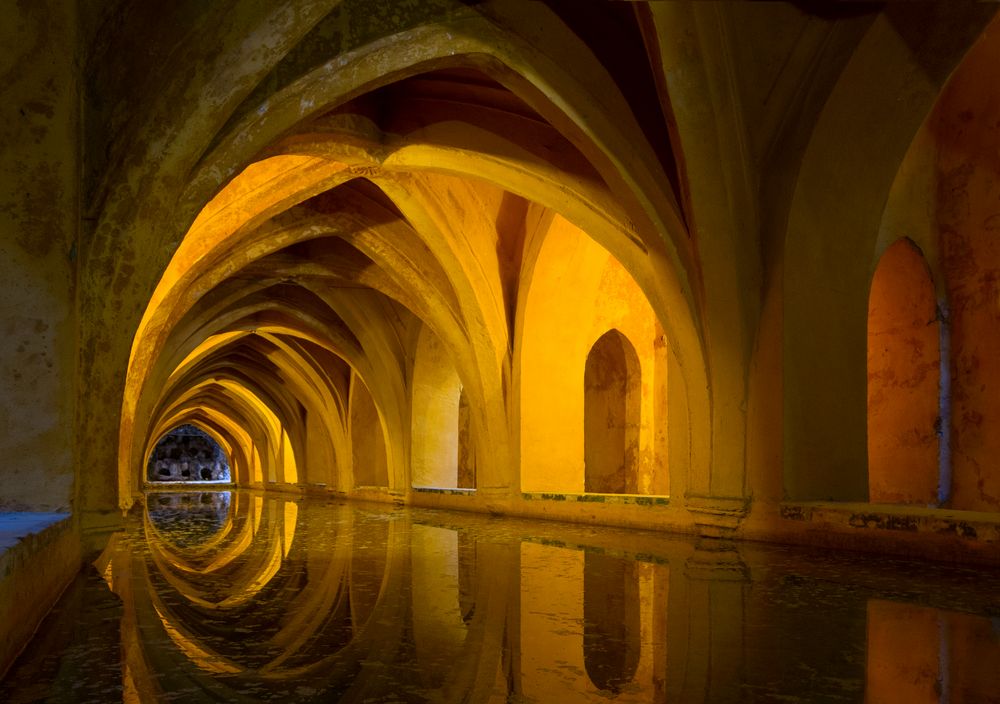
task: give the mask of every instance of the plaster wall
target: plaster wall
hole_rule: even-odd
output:
[[[0,36],[0,144],[4,145],[0,162],[0,280],[4,281],[0,304],[0,379],[0,456],[5,457],[0,474],[0,508],[44,510],[69,507],[73,482],[73,425],[75,409],[76,330],[75,302],[78,205],[79,96],[76,4],[50,0],[27,3],[6,3]]]
[[[413,403],[411,448],[412,486],[445,487],[458,487],[459,436],[461,383],[446,349],[432,330],[425,326],[421,331],[415,355],[412,390]]]
[[[462,390],[459,395],[458,414],[457,471],[457,488],[475,488],[476,482],[475,448],[473,438],[471,411],[467,394]]]
[[[935,104],[946,81],[995,10],[969,4],[966,15],[928,3],[912,14],[898,4],[876,17],[844,67],[819,114],[802,157],[788,213],[783,256],[783,464],[785,497],[796,500],[864,501],[868,499],[866,424],[866,330],[867,296],[881,220],[893,183],[912,141]]]
[[[328,486],[335,486],[339,475],[335,453],[327,439],[327,425],[336,422],[332,419],[326,419],[314,412],[306,412],[305,417],[305,432],[306,436],[305,463],[309,476],[314,482]]]
[[[1000,93],[982,88],[1000,82],[1000,31],[994,23],[972,50],[940,98],[930,126],[937,147],[935,212],[948,300],[951,332],[952,478],[951,505],[956,508],[984,511],[1000,511],[1000,472],[997,467],[1000,446],[1000,356],[995,352],[1000,346],[1000,158]]]
[[[33,529],[25,536],[23,527],[15,532],[16,536],[12,542],[5,534],[34,519],[30,517],[7,514],[7,521],[0,521],[0,679],[57,599],[79,570],[83,562],[81,535],[77,523],[68,516],[53,523],[48,517],[49,525],[39,530]]]

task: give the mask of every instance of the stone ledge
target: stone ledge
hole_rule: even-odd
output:
[[[42,532],[50,526],[68,518],[71,514],[60,512],[0,512],[0,551],[6,551],[28,536]],[[0,574],[4,574],[4,571],[0,570]]]
[[[532,492],[522,492],[521,497],[527,501],[564,501],[586,503],[598,503],[645,506],[669,506],[670,500],[669,496],[656,495],[621,494],[580,493]]]
[[[450,495],[476,495],[476,489],[472,488],[453,488],[431,487],[413,487],[412,491],[416,493],[428,493]]]
[[[757,504],[738,532],[738,537],[753,540],[868,552],[955,563],[1000,565],[1000,513],[964,511],[922,506],[821,501],[784,501],[779,503]]]
[[[963,538],[988,543],[1000,543],[1000,514],[935,508],[929,507],[883,504],[816,502],[783,502],[780,507],[781,517],[786,520],[814,522],[819,521],[838,524],[857,529],[926,533]]]
[[[69,514],[6,513],[0,515],[0,539],[4,545],[0,554],[0,678],[4,674],[67,585],[79,571],[82,563],[81,541],[77,522],[72,520]]]
[[[221,489],[228,489],[235,490],[237,486],[236,483],[230,480],[198,480],[182,481],[178,480],[176,481],[146,482],[142,484],[141,493],[153,493],[158,492],[167,493],[189,491],[217,491]]]

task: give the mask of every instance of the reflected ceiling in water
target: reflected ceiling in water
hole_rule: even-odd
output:
[[[146,513],[112,538],[95,571],[79,578],[0,691],[3,701],[577,702],[871,701],[988,702],[1000,698],[1000,575],[956,568],[711,541],[696,542],[650,533],[225,492],[149,494]],[[121,661],[108,666],[108,653],[121,652]]]

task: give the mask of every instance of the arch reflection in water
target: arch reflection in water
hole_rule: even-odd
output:
[[[525,701],[550,701],[558,692],[584,701],[621,693],[623,701],[646,701],[653,686],[654,661],[658,661],[661,692],[667,567],[520,540],[499,532],[482,533],[477,525],[439,523],[443,518],[431,512],[365,510],[346,505],[314,504],[241,493],[150,495],[142,525],[114,540],[105,555],[104,575],[125,605],[122,629],[126,701],[159,701],[181,691],[224,700],[413,701],[505,701],[517,693]],[[547,589],[535,589],[536,579],[548,583]]]
[[[148,529],[156,532],[159,537],[181,547],[200,545],[210,543],[215,544],[213,540],[231,530],[231,509],[232,492],[226,491],[209,492],[205,491],[151,495],[148,500],[146,516],[149,522]]]
[[[475,547],[455,530],[411,524],[404,514],[368,512],[345,506],[316,505],[301,509],[295,501],[240,494],[221,494],[213,507],[229,509],[212,537],[205,537],[200,497],[151,496],[138,541],[121,538],[110,547],[106,574],[126,605],[123,626],[126,690],[135,701],[158,701],[175,691],[200,692],[207,698],[229,701],[258,700],[424,701],[438,698],[444,691],[493,686],[492,680],[478,685],[474,676],[483,657],[498,671],[502,649],[483,637],[485,616],[476,613],[480,584],[475,578]],[[187,506],[189,523],[177,519]],[[502,550],[493,563],[503,566]]]
[[[57,701],[508,702],[614,702],[867,701],[991,702],[1000,690],[1000,635],[991,616],[1000,610],[1000,574],[947,567],[708,540],[699,542],[660,534],[451,513],[267,496],[242,492],[150,493],[145,514],[112,540],[97,567],[122,603],[116,636],[89,626],[87,635],[76,624],[108,624],[108,611],[91,611],[103,599],[93,591],[64,600],[64,638],[80,639],[84,660],[122,651],[120,670],[88,671],[86,686],[102,697],[79,697],[79,666],[56,663],[47,686]],[[30,659],[0,685],[0,701],[37,701],[13,696],[46,680]]]

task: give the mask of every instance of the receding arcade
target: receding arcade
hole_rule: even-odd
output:
[[[123,408],[119,487],[125,505],[143,488],[133,468],[169,427],[196,421],[231,450],[234,482],[246,487],[333,491],[388,501],[394,496],[505,490],[667,496],[669,316],[657,312],[635,275],[650,277],[648,248],[625,229],[626,215],[612,202],[599,174],[575,146],[510,91],[480,73],[466,69],[418,74],[372,94],[397,106],[379,121],[369,112],[369,97],[357,98],[292,128],[207,203],[175,251],[150,300],[133,345]],[[551,146],[545,155],[524,152],[543,133]],[[490,113],[495,124],[464,122]]]

